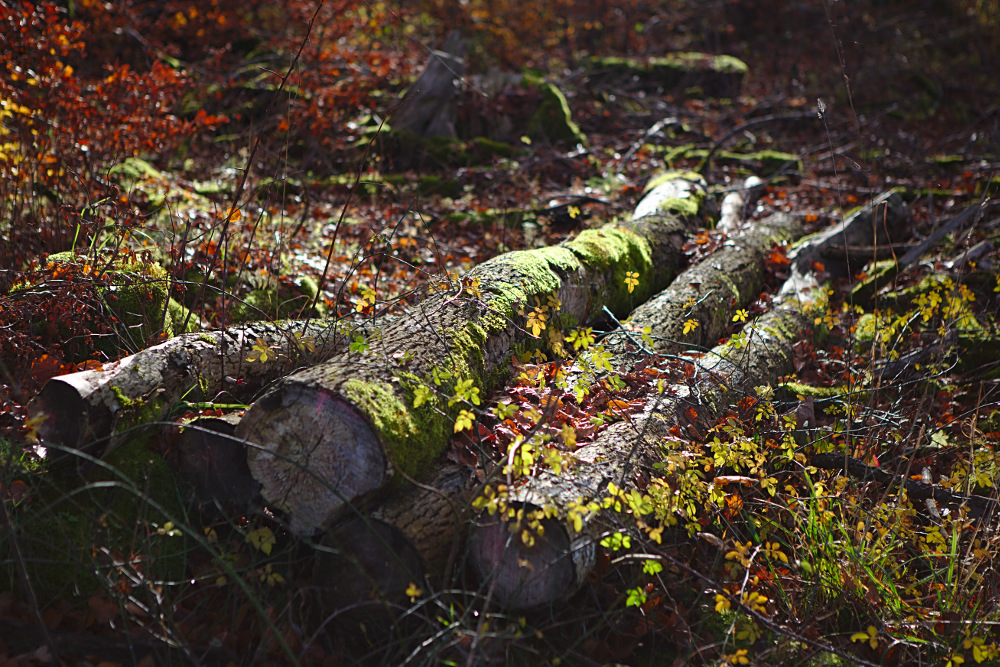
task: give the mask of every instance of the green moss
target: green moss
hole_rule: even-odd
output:
[[[159,180],[167,180],[163,173],[154,167],[148,162],[137,157],[128,157],[120,163],[113,166],[107,171],[110,175],[122,177],[129,179],[144,179],[149,178]]]
[[[11,515],[18,546],[24,558],[33,589],[43,607],[57,599],[85,598],[121,580],[121,575],[107,554],[119,554],[129,558],[128,566],[151,584],[180,579],[186,573],[185,540],[182,536],[159,535],[156,530],[167,522],[181,523],[183,510],[173,472],[162,458],[149,452],[142,442],[132,442],[111,453],[82,477],[76,467],[70,475],[57,475],[51,471],[33,473],[31,502],[12,508]],[[8,590],[20,590],[21,577],[12,564],[7,540],[0,535],[0,586]]]
[[[397,469],[410,476],[421,476],[427,472],[437,456],[444,448],[450,435],[448,428],[450,422],[440,419],[438,410],[447,409],[447,405],[436,395],[426,404],[416,409],[412,408],[412,403],[406,404],[394,385],[370,383],[351,377],[343,383],[342,394],[357,405],[365,405],[367,415],[376,431],[384,436],[382,444],[391,462]]]
[[[618,82],[625,78],[644,90],[681,90],[689,94],[696,93],[704,95],[730,97],[738,93],[741,82],[748,70],[747,65],[738,58],[727,55],[715,55],[693,52],[680,52],[643,61],[635,58],[619,57],[596,57],[590,60],[591,78],[601,80]]]
[[[185,539],[181,536],[158,535],[155,530],[169,522],[181,525],[185,514],[176,476],[163,458],[147,449],[145,438],[136,438],[104,457],[106,467],[98,467],[91,476],[97,481],[110,481],[119,483],[106,488],[107,496],[102,507],[106,508],[109,526],[120,525],[120,533],[115,536],[134,552],[148,554],[149,574],[159,579],[175,580],[184,576],[186,570]]]
[[[705,196],[704,181],[703,177],[695,171],[667,171],[653,177],[644,189],[644,193],[648,198],[652,193],[656,205],[655,212],[661,214],[673,214],[682,217],[692,217],[697,216],[700,210]],[[673,181],[689,181],[699,185],[686,190],[687,196],[681,197],[667,197],[668,192],[660,192],[653,194],[655,190]],[[637,209],[649,208],[648,200],[641,204]],[[645,211],[639,215],[646,215],[650,211]]]
[[[418,191],[422,194],[436,194],[445,197],[454,197],[461,193],[461,185],[458,180],[450,178],[443,178],[436,175],[426,174],[420,176],[418,182]]]
[[[512,158],[516,156],[521,152],[519,148],[505,142],[492,139],[485,137],[477,137],[473,139],[473,143],[477,150],[486,157],[501,157]]]
[[[588,145],[587,139],[578,126],[573,120],[567,99],[560,89],[553,84],[533,76],[525,76],[523,80],[524,84],[541,92],[542,96],[541,103],[528,122],[527,133],[533,138],[572,144]]]
[[[836,398],[849,395],[850,391],[846,386],[841,385],[830,387],[818,387],[795,381],[787,381],[779,384],[780,388],[795,396],[811,397],[819,399],[825,399]]]
[[[878,320],[877,316],[871,313],[864,313],[858,320],[855,329],[855,337],[858,343],[869,344],[874,341],[878,330]]]
[[[723,54],[717,55],[709,55],[697,52],[679,52],[665,56],[650,59],[648,67],[652,69],[661,68],[679,69],[687,71],[699,67],[703,67],[721,73],[737,74],[741,75],[746,74],[749,70],[748,66],[741,60],[733,56]]]
[[[93,346],[110,357],[116,357],[122,349],[132,351],[143,348],[161,334],[171,337],[178,334],[198,330],[198,318],[188,316],[190,311],[168,296],[169,280],[166,270],[154,262],[137,262],[99,255],[93,263],[106,269],[107,282],[95,281],[93,285],[97,295],[117,324],[118,341],[105,335]],[[49,255],[46,263],[90,263],[94,258],[68,251]]]
[[[899,274],[899,267],[894,259],[876,261],[867,269],[867,277],[852,288],[852,302],[864,307],[870,305],[877,292],[891,282]]]
[[[234,299],[230,307],[229,318],[231,322],[237,323],[267,319],[279,319],[295,316],[304,308],[308,307],[316,295],[318,286],[314,279],[305,277],[293,282],[272,280],[268,285],[252,290],[241,299]],[[317,303],[317,311],[321,316],[325,310]]]
[[[700,183],[704,183],[704,178],[697,171],[672,170],[658,174],[650,180],[644,188],[643,192],[647,193],[660,186],[670,181],[677,180],[686,180]]]

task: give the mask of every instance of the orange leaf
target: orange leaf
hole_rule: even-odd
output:
[[[613,399],[607,402],[607,409],[621,410],[625,410],[629,407],[629,403],[623,400],[617,399]]]
[[[735,475],[721,475],[713,478],[717,485],[722,486],[730,484],[736,484],[744,486],[752,486],[757,483],[757,479],[751,477]]]

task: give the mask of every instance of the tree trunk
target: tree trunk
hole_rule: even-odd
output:
[[[446,286],[367,340],[367,349],[339,355],[330,361],[293,374],[252,405],[236,432],[249,443],[248,462],[269,506],[286,514],[294,534],[313,534],[331,521],[345,505],[384,488],[395,476],[421,478],[447,444],[461,409],[470,420],[480,392],[492,387],[506,375],[510,353],[517,346],[559,345],[561,327],[579,325],[600,317],[605,308],[620,315],[666,286],[684,260],[683,246],[690,224],[671,212],[696,214],[704,192],[697,175],[673,174],[659,181],[646,197],[656,205],[639,206],[649,213],[625,223],[585,231],[559,246],[503,254],[473,269],[458,285]],[[627,272],[636,272],[638,285],[629,280]]]
[[[237,326],[221,331],[181,335],[95,370],[88,370],[52,378],[28,404],[29,418],[41,420],[35,432],[41,443],[51,447],[54,457],[65,448],[80,449],[97,456],[105,454],[123,441],[123,434],[132,428],[163,420],[179,402],[222,401],[230,403],[248,399],[268,383],[309,361],[326,359],[345,346],[352,333],[370,334],[371,326],[364,323],[314,321],[302,322],[257,323]],[[248,361],[255,347],[267,350],[267,358]]]
[[[463,57],[465,46],[463,38],[454,30],[448,37],[442,49],[431,51],[431,57],[424,70],[408,92],[402,104],[392,118],[392,129],[412,132],[423,137],[443,136],[456,137],[455,123],[456,109],[454,98],[458,88],[458,83],[464,74],[465,64]]]
[[[594,512],[579,509],[581,505],[605,497],[610,482],[627,491],[635,487],[636,477],[659,461],[658,444],[675,423],[704,431],[726,407],[760,385],[776,383],[777,378],[792,371],[792,347],[811,327],[807,309],[823,308],[827,297],[817,278],[817,257],[826,245],[860,237],[872,239],[902,225],[907,210],[896,194],[883,196],[847,220],[805,242],[791,254],[790,276],[775,300],[775,307],[745,329],[745,343],[742,347],[720,344],[697,361],[691,360],[696,370],[691,382],[670,387],[661,395],[650,398],[640,413],[599,433],[595,440],[572,453],[573,463],[562,476],[545,471],[518,488],[498,487],[495,492],[501,499],[495,515],[484,515],[471,536],[470,559],[478,578],[489,580],[494,600],[510,609],[529,609],[551,604],[568,597],[583,582],[593,566],[600,521]],[[529,547],[521,538],[522,523],[505,517],[507,509],[548,510],[541,523],[543,530]],[[572,512],[579,514],[581,523],[574,527]]]
[[[470,518],[471,471],[469,467],[450,463],[441,466],[425,483],[418,483],[367,512],[356,512],[324,533],[314,566],[312,584],[319,594],[322,608],[329,611],[337,611],[359,606],[404,605],[412,583],[424,594],[431,588],[440,588],[450,577],[464,545]]]
[[[326,533],[323,544],[334,549],[334,555],[319,556],[313,583],[322,593],[325,609],[334,610],[356,603],[354,586],[363,586],[366,595],[376,590],[378,603],[402,604],[407,601],[406,590],[411,582],[420,582],[426,576],[431,586],[439,586],[449,580],[459,547],[463,545],[470,516],[469,504],[474,494],[472,471],[466,467],[448,463],[423,484],[416,484],[378,504],[369,512],[359,511]],[[709,316],[712,311],[701,298],[716,288],[729,291],[733,281],[742,285],[731,296],[742,299],[734,303],[720,298],[729,310],[744,305],[757,294],[762,280],[764,255],[774,242],[791,239],[801,234],[801,225],[790,216],[780,214],[757,223],[754,228],[734,237],[731,243],[677,278],[669,289],[655,297],[654,301],[665,303],[667,294],[674,293],[676,302],[684,304],[690,296],[691,282],[700,282],[699,305],[695,307],[696,317],[708,327],[715,327],[709,335],[713,340],[723,334],[728,317]],[[612,365],[627,363],[623,344],[621,348]],[[344,577],[332,575],[346,569],[358,576]],[[750,180],[748,189],[757,184]],[[715,274],[729,275],[725,279]]]
[[[186,482],[185,489],[188,493],[187,504],[198,509],[207,518],[242,516],[260,506],[259,486],[251,476],[247,463],[246,448],[234,435],[236,427],[243,413],[239,411],[219,416],[201,416],[185,420],[165,431],[162,452],[164,458],[179,477]]]
[[[646,351],[660,354],[675,353],[682,349],[708,350],[725,334],[732,322],[733,313],[755,300],[763,287],[766,274],[765,259],[775,243],[793,241],[803,234],[802,226],[793,216],[778,213],[756,223],[753,228],[736,235],[706,259],[683,273],[665,290],[634,310],[630,316],[633,328],[651,327],[650,344],[646,344]],[[638,340],[639,335],[621,330],[612,333],[604,341],[605,348],[617,356],[622,355],[628,343]]]

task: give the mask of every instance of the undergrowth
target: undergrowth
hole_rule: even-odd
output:
[[[460,28],[470,40],[469,63],[556,73],[569,86],[587,90],[581,68],[595,53],[650,57],[670,48],[740,51],[766,16],[788,17],[769,2],[697,3],[488,3],[292,2],[0,2],[0,590],[0,619],[23,634],[0,647],[17,664],[99,659],[116,663],[383,664],[834,664],[997,663],[1000,659],[996,514],[1000,420],[996,342],[1000,274],[990,253],[947,263],[979,242],[998,242],[994,217],[946,244],[866,302],[851,294],[864,272],[830,284],[833,305],[814,320],[812,335],[796,345],[796,374],[749,388],[710,423],[675,426],[656,443],[657,463],[564,506],[526,507],[509,499],[542,475],[572,475],[575,453],[613,423],[629,423],[654,396],[691,378],[692,358],[637,356],[635,365],[616,366],[595,328],[561,329],[558,302],[524,304],[519,324],[539,345],[519,352],[506,388],[487,397],[469,380],[435,374],[413,388],[417,403],[437,394],[458,412],[449,459],[478,469],[474,510],[511,521],[511,539],[530,550],[556,521],[571,537],[586,533],[598,548],[586,582],[546,609],[505,613],[461,562],[445,582],[410,581],[402,600],[382,600],[374,589],[357,609],[324,610],[315,595],[313,562],[326,545],[294,539],[272,512],[198,505],[171,465],[171,431],[138,427],[83,453],[38,448],[24,406],[50,377],[108,364],[180,333],[261,320],[382,317],[437,289],[474,304],[484,286],[459,278],[461,269],[500,251],[561,239],[618,200],[630,199],[653,168],[695,168],[679,144],[714,152],[744,117],[812,106],[803,90],[826,90],[805,53],[776,99],[708,100],[629,88],[570,93],[571,105],[593,144],[588,150],[519,138],[517,145],[458,140],[438,152],[423,145],[423,165],[384,139],[403,92],[449,28]],[[995,196],[996,129],[932,68],[926,76],[892,81],[906,100],[860,133],[862,110],[842,90],[830,96],[842,124],[784,140],[806,160],[807,172],[778,171],[753,216],[793,209],[815,228],[885,185],[904,189],[921,230],[965,201]],[[910,94],[937,110],[952,96],[971,136],[941,138],[938,158],[918,168],[882,147],[884,136],[911,137],[888,120],[918,114]],[[996,2],[947,2],[946,18],[968,35],[984,68],[995,50]],[[170,418],[223,417],[244,405],[224,392],[208,402],[175,405]],[[907,41],[913,60],[930,50],[946,64],[965,58],[952,37]],[[750,152],[782,141],[753,125],[736,134],[732,148]],[[469,77],[462,114],[482,113],[485,95]],[[887,29],[869,12],[845,10],[844,18],[884,36]],[[731,339],[769,303],[766,296],[733,317]],[[710,182],[729,185],[747,170],[730,163],[712,168]],[[865,146],[857,160],[844,158],[834,141]],[[278,353],[258,339],[250,364]],[[363,356],[368,340],[357,333],[349,350]],[[812,8],[794,3],[794,15],[817,21]],[[691,250],[726,240],[702,233]],[[650,124],[668,116],[674,124],[647,134]],[[943,152],[979,154],[977,165]],[[372,599],[392,613],[369,615]],[[654,334],[634,331],[636,348]]]

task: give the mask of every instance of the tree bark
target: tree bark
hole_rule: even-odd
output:
[[[380,601],[401,604],[406,601],[405,591],[410,582],[419,582],[426,576],[433,587],[449,581],[458,547],[464,543],[467,524],[471,518],[469,504],[474,494],[472,471],[462,466],[446,464],[441,472],[377,505],[370,513],[358,512],[326,533],[323,544],[338,550],[336,556],[321,555],[314,579],[327,609],[339,609],[358,601],[351,597],[354,585],[363,585],[367,594],[376,590]],[[704,296],[725,289],[725,298],[718,297],[718,303],[729,311],[744,305],[756,295],[763,281],[764,254],[775,242],[790,240],[802,234],[801,225],[791,216],[780,214],[757,223],[753,228],[735,236],[730,243],[698,265],[687,270],[653,300],[664,305],[672,300],[682,305],[692,296],[690,290],[695,289],[700,304],[694,308],[695,316],[711,331],[706,335],[713,340],[722,335],[729,320],[728,316],[714,315]],[[629,361],[624,343],[611,348],[616,353],[611,365],[623,365]],[[345,569],[358,575],[353,578],[332,577],[328,573]],[[734,282],[740,285],[739,290],[730,290]],[[646,308],[642,305],[632,316]]]
[[[775,300],[775,307],[744,330],[746,343],[741,349],[724,343],[693,363],[696,371],[691,381],[668,388],[663,395],[650,397],[640,413],[599,433],[595,440],[572,454],[573,464],[560,476],[546,470],[517,488],[500,487],[495,491],[502,499],[496,515],[483,515],[471,534],[470,561],[477,576],[490,582],[494,600],[508,609],[520,610],[546,606],[565,599],[581,585],[593,566],[601,521],[596,513],[583,511],[581,530],[574,528],[570,510],[590,501],[603,499],[610,482],[627,491],[659,460],[658,445],[676,423],[704,431],[727,406],[760,385],[776,382],[777,378],[792,371],[792,347],[810,328],[807,308],[822,308],[827,298],[817,279],[817,258],[827,244],[863,237],[870,240],[902,225],[907,210],[896,194],[883,196],[847,220],[811,238],[791,253],[790,275]],[[521,539],[522,524],[516,519],[506,518],[506,508],[530,510],[546,509],[548,517],[541,522],[543,530],[529,547]]]
[[[447,444],[460,409],[472,409],[473,391],[484,391],[505,377],[510,353],[517,346],[544,346],[562,327],[582,324],[601,316],[605,308],[620,315],[666,286],[684,261],[683,244],[704,193],[698,175],[672,174],[660,180],[647,196],[646,214],[625,223],[585,231],[559,246],[503,254],[473,269],[462,281],[423,300],[367,341],[367,350],[341,354],[330,361],[293,374],[252,405],[236,432],[249,443],[248,462],[269,507],[286,513],[292,533],[313,534],[334,519],[343,507],[382,489],[395,477],[422,477]],[[631,293],[625,272],[636,272],[638,284]],[[693,215],[688,219],[672,214],[672,210]]]
[[[353,331],[370,332],[369,324],[313,320],[307,324],[295,321],[241,325],[220,331],[181,335],[97,369],[53,377],[28,404],[29,419],[40,420],[35,433],[42,445],[49,446],[54,457],[67,448],[80,449],[97,456],[105,454],[122,442],[128,429],[164,419],[179,401],[212,401],[224,396],[227,402],[246,400],[268,383],[311,360],[324,360],[344,347]],[[252,362],[247,359],[258,340],[263,341],[269,357]]]
[[[458,89],[458,83],[465,71],[465,62],[462,56],[465,49],[464,40],[457,31],[452,31],[442,49],[431,51],[431,59],[408,93],[399,109],[392,118],[392,129],[412,132],[423,137],[443,136],[456,137],[455,120],[456,114],[455,95]]]
[[[757,222],[752,229],[736,235],[706,259],[683,273],[665,290],[634,310],[630,316],[633,327],[651,327],[650,344],[646,345],[647,351],[661,354],[674,353],[682,349],[706,350],[716,344],[732,323],[732,313],[753,301],[763,287],[766,274],[766,255],[776,243],[793,241],[803,234],[802,226],[793,216],[779,213]],[[623,331],[615,331],[604,340],[605,348],[617,356],[622,355],[629,343],[637,339],[638,335]]]

